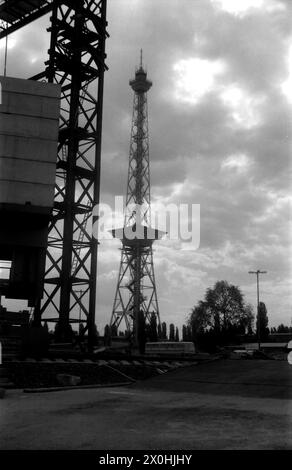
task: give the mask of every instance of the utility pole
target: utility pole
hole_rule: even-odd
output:
[[[259,298],[259,275],[267,273],[267,271],[262,271],[258,270],[256,271],[249,271],[250,274],[256,274],[257,280],[257,321],[258,339],[258,349],[260,350],[261,333],[260,330],[260,317]]]

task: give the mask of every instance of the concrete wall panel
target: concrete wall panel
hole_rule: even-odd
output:
[[[53,199],[54,193],[54,185],[49,185],[32,183],[28,183],[16,181],[5,181],[1,180],[0,183],[0,203],[17,204],[25,204],[29,203],[36,206],[51,207]]]
[[[56,146],[56,142],[51,140],[41,140],[37,138],[19,137],[4,135],[0,133],[0,155],[4,157],[17,158],[28,160],[36,161],[51,162],[55,165]]]
[[[24,116],[15,114],[8,114],[2,113],[0,108],[0,125],[1,133],[5,135],[10,135],[18,137],[22,136],[25,137],[29,137],[41,139],[51,140],[56,142],[56,137],[58,134],[58,121],[50,119],[40,118],[28,116]],[[58,155],[54,154],[54,158],[55,162]]]
[[[2,92],[0,104],[0,203],[23,204],[28,203],[39,206],[52,207],[54,191],[56,166],[59,123],[60,89],[58,85],[5,77],[0,77]]]
[[[40,96],[26,95],[18,93],[13,94],[11,93],[5,93],[3,96],[1,108],[3,113],[17,114],[20,115],[24,112],[26,116],[31,116],[43,118],[44,117],[54,119],[59,119],[59,112],[56,106],[56,102],[55,98],[44,97]]]
[[[51,163],[42,162],[36,161],[30,161],[22,160],[14,158],[0,158],[0,182],[4,180],[11,181],[15,181],[28,182],[34,184],[42,184],[51,185],[55,178],[55,165]]]
[[[25,94],[30,94],[36,96],[44,96],[59,99],[60,94],[60,90],[58,85],[49,83],[40,82],[32,80],[26,80],[12,77],[8,77],[0,76],[0,81],[2,88],[4,92],[11,92]]]

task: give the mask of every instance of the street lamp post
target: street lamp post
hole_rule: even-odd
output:
[[[259,275],[267,273],[267,271],[262,271],[258,270],[256,271],[249,271],[250,274],[256,274],[257,280],[257,321],[258,339],[258,349],[260,350],[261,333],[260,330],[260,317],[259,298]]]

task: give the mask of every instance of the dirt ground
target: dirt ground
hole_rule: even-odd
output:
[[[292,366],[285,361],[253,360],[221,360],[180,369],[125,387],[90,389],[28,394],[18,390],[9,390],[6,398],[0,401],[0,450],[18,449],[107,450],[121,449],[125,450],[138,449],[143,450],[166,449],[170,450],[225,449],[292,449]]]

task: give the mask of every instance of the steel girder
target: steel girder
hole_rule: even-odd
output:
[[[7,36],[12,33],[25,26],[46,14],[51,11],[55,0],[3,0],[0,5],[0,18],[7,26],[0,31],[0,39]]]
[[[50,26],[51,42],[45,71],[31,78],[37,80],[43,79],[61,85],[61,104],[58,151],[54,206],[52,219],[49,229],[44,298],[39,310],[35,311],[35,321],[44,320],[58,322],[60,336],[65,340],[70,337],[70,323],[81,322],[86,325],[81,334],[88,333],[89,346],[91,350],[95,327],[97,256],[98,242],[92,232],[93,219],[92,215],[93,207],[99,203],[103,84],[105,65],[106,16],[106,0],[54,1]]]

